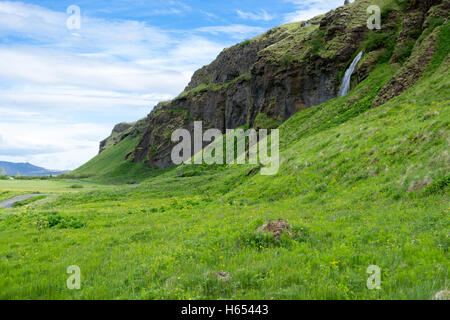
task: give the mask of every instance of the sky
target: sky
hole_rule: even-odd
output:
[[[114,125],[120,122],[133,122],[146,116],[158,102],[169,100],[183,91],[195,70],[210,63],[225,48],[258,35],[276,26],[286,23],[306,20],[342,5],[345,0],[178,0],[98,0],[41,0],[37,1],[0,1],[0,161],[27,162],[50,169],[69,170],[77,168],[97,154],[100,141],[109,135]]]

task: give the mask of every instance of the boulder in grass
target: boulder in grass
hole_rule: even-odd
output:
[[[258,232],[270,233],[274,236],[275,240],[279,239],[283,233],[287,233],[290,236],[292,236],[291,230],[290,232],[291,227],[286,220],[282,219],[277,220],[279,221],[271,221],[257,229]]]
[[[216,274],[219,280],[226,282],[229,282],[232,278],[231,274],[230,274],[226,272],[217,272]]]

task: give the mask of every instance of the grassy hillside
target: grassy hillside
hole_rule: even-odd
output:
[[[140,136],[128,136],[118,144],[111,146],[94,158],[76,170],[75,170],[61,177],[76,179],[84,179],[97,181],[101,181],[103,183],[124,183],[133,184],[141,181],[154,175],[157,170],[152,170],[143,164],[141,163],[134,163],[126,159],[126,155],[133,151],[139,141]]]
[[[368,77],[346,96],[300,112],[280,126],[281,166],[277,176],[261,176],[250,166],[182,166],[168,170],[153,171],[125,161],[125,155],[134,148],[137,140],[125,140],[105,152],[72,174],[104,182],[129,182],[135,179],[142,181],[139,186],[122,185],[62,194],[57,199],[32,207],[26,206],[9,211],[0,209],[0,299],[342,299],[431,299],[436,292],[449,288],[448,278],[450,233],[449,200],[450,51],[448,23],[434,30],[438,42],[432,61],[418,83],[387,103],[375,108],[373,102],[384,86],[403,67],[383,60],[376,65]],[[267,221],[285,218],[293,227],[295,237],[282,236],[278,241],[272,236],[263,236],[255,230]],[[66,289],[66,268],[78,264],[82,273],[82,289],[73,291]],[[381,290],[367,290],[367,270],[370,265],[378,265],[382,271]],[[412,50],[412,59],[421,50]]]

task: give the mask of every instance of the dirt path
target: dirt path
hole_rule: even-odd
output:
[[[17,202],[25,200],[30,198],[35,197],[43,196],[45,194],[27,194],[29,195],[24,195],[13,198],[0,203],[0,208],[12,208],[13,205]]]

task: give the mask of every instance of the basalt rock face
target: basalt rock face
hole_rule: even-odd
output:
[[[206,66],[195,72],[189,84],[184,91],[189,91],[201,85],[216,84],[221,84],[226,83],[250,71],[253,65],[257,60],[258,56],[258,52],[278,41],[282,36],[276,32],[268,31],[264,37],[261,37],[253,41],[249,40],[240,44],[224,50],[222,52],[210,65]]]
[[[405,61],[400,69],[380,91],[372,106],[380,106],[393,98],[398,96],[406,90],[416,84],[424,74],[432,59],[435,53],[435,49],[438,41],[439,31],[436,29],[427,36],[422,39],[418,38],[426,33],[426,29],[431,29],[433,25],[438,21],[442,22],[448,20],[450,9],[450,0],[414,0],[404,11],[404,15],[402,21],[402,29],[399,35],[394,53],[391,59],[391,63],[396,63],[400,60],[399,56],[410,43],[412,53]]]
[[[335,10],[327,14],[305,22],[290,24],[275,28],[256,38],[249,40],[223,51],[214,62],[196,72],[183,93],[172,101],[159,104],[147,118],[147,127],[140,142],[132,156],[133,161],[145,163],[152,167],[171,167],[171,151],[175,143],[171,142],[172,131],[183,128],[193,133],[193,121],[203,121],[203,129],[216,128],[223,131],[243,126],[254,127],[261,127],[258,123],[260,117],[273,119],[274,123],[281,123],[300,110],[320,104],[336,97],[340,82],[339,76],[349,63],[368,31],[366,26],[364,5],[356,3]],[[348,24],[349,18],[354,23]]]
[[[110,136],[104,140],[100,142],[99,154],[103,152],[108,148],[117,144],[130,135],[135,136],[142,134],[146,127],[147,123],[147,119],[142,119],[134,123],[128,123],[124,122],[118,124],[114,127]]]
[[[158,104],[143,122],[142,138],[133,153],[127,156],[135,162],[142,162],[152,167],[165,168],[171,166],[171,151],[175,145],[171,140],[172,133],[178,129],[187,129],[193,135],[194,121],[203,121],[203,131],[214,127],[223,131],[240,127],[269,128],[275,127],[299,111],[325,102],[337,96],[343,75],[357,53],[363,48],[369,32],[374,32],[367,28],[367,8],[372,4],[371,0],[358,0],[321,16],[302,22],[284,25],[273,29],[255,38],[224,50],[215,61],[197,71],[183,93],[173,100]],[[407,43],[421,35],[411,31],[419,24],[424,26],[427,22],[427,12],[442,1],[428,0],[424,2],[412,0],[403,11],[391,10],[383,17],[385,25],[381,32],[396,34],[396,29],[404,26],[399,40]],[[367,52],[356,69],[353,85],[367,77],[373,65],[377,63],[377,51],[382,50],[376,47],[373,52]],[[402,18],[406,13],[412,19],[402,22]]]

